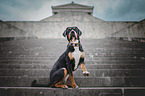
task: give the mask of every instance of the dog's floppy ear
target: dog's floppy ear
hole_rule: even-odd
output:
[[[66,30],[62,33],[64,34],[62,34],[65,38],[67,34],[67,29],[68,29],[67,27]]]
[[[82,34],[82,33],[76,26],[76,28],[78,32],[78,36],[81,36]]]

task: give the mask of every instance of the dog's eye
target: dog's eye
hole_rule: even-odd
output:
[[[71,28],[68,29],[71,30]]]

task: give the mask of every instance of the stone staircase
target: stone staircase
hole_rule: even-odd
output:
[[[69,89],[38,87],[30,87],[32,80],[37,79],[41,83],[45,83],[49,82],[49,74],[51,69],[53,65],[59,57],[66,49],[67,41],[64,39],[28,39],[24,40],[17,40],[2,42],[0,42],[0,96],[65,96],[63,95],[70,96],[145,96],[145,43],[141,42],[133,42],[117,40],[105,39],[82,39],[82,44],[84,48],[86,56],[85,60],[86,66],[89,72],[90,72],[90,76],[86,77],[82,75],[82,72],[80,68],[74,73],[76,83],[78,84],[79,88],[75,89],[69,88]]]

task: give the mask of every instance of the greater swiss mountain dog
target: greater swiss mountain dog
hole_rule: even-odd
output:
[[[66,51],[61,55],[54,65],[50,73],[50,82],[47,84],[38,84],[35,79],[30,86],[35,87],[53,87],[68,88],[68,86],[70,86],[73,88],[78,88],[77,84],[75,82],[73,72],[74,71],[79,67],[81,68],[84,76],[89,76],[89,73],[85,67],[84,62],[85,55],[84,51],[80,42],[80,37],[82,33],[77,27],[67,27],[63,34],[64,37],[67,37],[68,43]],[[68,80],[70,80],[71,84],[69,85],[67,83]],[[63,82],[65,81],[65,82],[63,85],[62,82]]]

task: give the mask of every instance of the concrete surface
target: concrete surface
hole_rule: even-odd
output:
[[[80,69],[77,70],[74,74],[76,82],[79,86],[79,89],[72,89],[70,88],[65,90],[58,88],[35,88],[30,87],[31,82],[36,79],[41,83],[45,83],[49,82],[49,73],[53,65],[59,57],[66,49],[67,41],[64,39],[28,39],[24,40],[16,40],[10,41],[0,42],[0,93],[1,96],[17,96],[15,95],[24,96],[33,96],[31,95],[40,96],[62,96],[66,95],[77,96],[106,96],[144,96],[145,90],[145,75],[144,77],[145,71],[145,53],[144,55],[145,49],[145,43],[143,42],[114,40],[108,39],[81,39],[86,55],[85,64],[87,68],[90,73],[90,77],[84,77]]]

